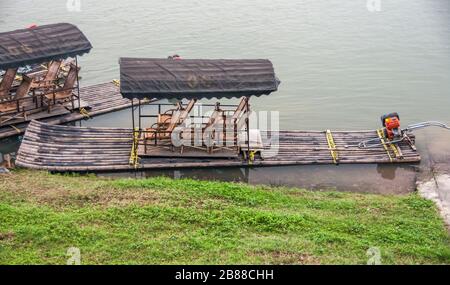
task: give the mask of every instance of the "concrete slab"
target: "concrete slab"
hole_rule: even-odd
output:
[[[450,174],[436,174],[433,178],[429,180],[424,182],[420,182],[417,187],[420,195],[425,198],[434,201],[440,211],[441,215],[446,223],[447,227],[450,232]]]
[[[415,132],[416,134],[417,147],[422,155],[422,160],[417,180],[417,189],[420,195],[425,198],[434,201],[438,208],[450,232],[450,142],[450,133],[449,131],[437,128],[430,128]]]

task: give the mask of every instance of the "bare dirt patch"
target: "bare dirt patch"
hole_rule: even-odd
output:
[[[320,264],[319,260],[315,257],[311,255],[304,253],[299,253],[283,251],[276,250],[274,251],[259,251],[253,252],[250,254],[259,257],[267,261],[272,264]]]
[[[2,233],[0,231],[0,239],[1,241],[6,240],[10,240],[14,238],[15,236],[16,235],[12,232],[10,232]]]
[[[37,172],[35,177],[19,174],[14,174],[2,180],[0,184],[0,191],[4,191],[29,202],[43,204],[54,207],[59,207],[74,206],[79,207],[91,205],[104,207],[115,206],[125,206],[131,204],[145,205],[158,203],[161,197],[161,193],[148,189],[116,189],[105,185],[104,181],[97,179],[95,183],[87,177],[65,177],[65,179],[61,179],[57,176],[53,177],[52,176],[40,177],[41,173]]]

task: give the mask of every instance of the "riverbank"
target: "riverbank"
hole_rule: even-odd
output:
[[[197,181],[188,179],[174,180],[160,177],[147,179],[111,179],[88,176],[51,175],[45,172],[15,170],[10,174],[0,175],[0,264],[66,264],[68,247],[80,248],[82,264],[152,263],[157,264],[191,263],[198,264],[270,263],[279,264],[366,264],[375,248],[380,250],[382,264],[450,263],[450,238],[433,202],[422,198],[416,193],[401,195],[380,195],[332,192],[315,192],[292,188],[257,186],[233,183]]]

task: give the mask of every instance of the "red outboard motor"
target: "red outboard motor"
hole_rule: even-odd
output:
[[[386,137],[390,140],[394,139],[395,138],[401,137],[400,122],[400,118],[397,112],[396,112],[385,115],[384,114],[381,118],[382,124],[384,128],[384,132]]]

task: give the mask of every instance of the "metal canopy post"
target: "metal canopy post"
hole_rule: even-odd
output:
[[[135,125],[134,110],[134,99],[131,99],[131,103],[132,117],[132,128],[134,132],[135,129]]]
[[[140,130],[136,130],[135,125],[135,110],[134,99],[131,99],[132,120],[132,139],[133,139],[130,157],[129,162],[130,164],[134,165],[135,169],[139,168],[138,167],[139,162],[138,153],[138,145]],[[138,103],[139,111],[139,116],[140,114],[140,107],[141,103],[139,99]],[[140,123],[140,116],[139,118],[139,125]]]
[[[246,97],[246,119],[247,137],[247,158],[249,162],[250,160],[250,137],[249,114],[250,110],[249,105],[249,101],[250,97]]]
[[[139,126],[139,130],[143,129],[141,127],[141,99],[138,100],[139,106],[138,113],[139,117],[139,121],[138,122]]]
[[[77,84],[77,91],[78,105],[78,109],[81,110],[81,105],[80,92],[79,75],[78,58],[77,54],[75,57],[76,68]],[[73,97],[72,99],[72,107],[73,105]]]

